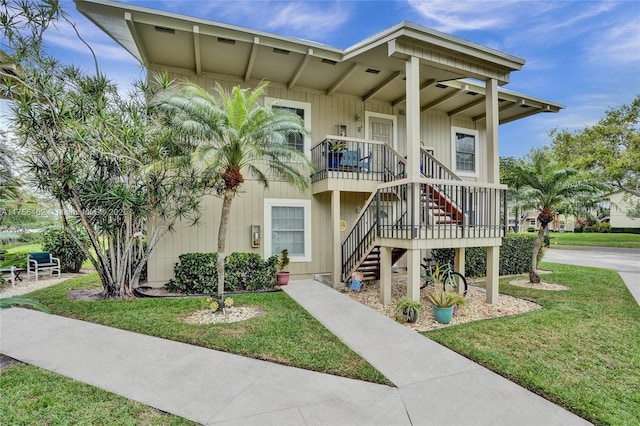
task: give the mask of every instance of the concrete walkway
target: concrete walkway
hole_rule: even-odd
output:
[[[397,387],[383,386],[275,364],[25,309],[11,308],[0,313],[0,352],[14,358],[107,390],[206,425],[349,425],[555,425],[588,424],[584,420],[354,301],[348,297],[314,281],[296,281],[285,287],[285,291],[338,336],[391,380]]]
[[[544,261],[581,266],[587,266],[611,269],[616,270],[623,280],[638,304],[640,305],[640,249],[604,247],[582,246],[564,246],[563,249],[556,249],[550,248],[545,252]]]

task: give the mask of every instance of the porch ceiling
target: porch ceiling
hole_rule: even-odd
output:
[[[405,59],[408,51],[421,53],[421,88],[420,101],[422,109],[442,111],[452,116],[460,114],[479,120],[484,118],[484,83],[478,80],[492,76],[502,84],[507,83],[509,72],[520,69],[524,60],[410,23],[401,23],[344,51],[326,45],[136,6],[100,0],[75,0],[76,8],[147,67],[168,67],[188,74],[222,76],[241,81],[265,80],[291,88],[297,87],[311,89],[328,95],[341,94],[368,100],[383,101],[402,110],[405,98]],[[558,112],[563,105],[500,89],[500,122],[504,123],[541,112]],[[454,58],[461,66],[451,67],[447,58]],[[477,80],[460,80],[470,77]]]

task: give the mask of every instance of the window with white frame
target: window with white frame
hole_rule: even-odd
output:
[[[478,177],[478,164],[479,154],[478,149],[479,145],[478,140],[478,131],[464,128],[452,127],[452,159],[454,171],[458,174],[464,176],[469,176]]]
[[[305,128],[310,132],[311,126],[311,105],[310,103],[265,97],[265,102],[268,104],[272,104],[276,108],[285,109],[299,116],[303,120]],[[306,136],[289,136],[289,145],[310,156],[310,139]]]
[[[535,227],[536,225],[536,220],[534,219],[530,219],[529,224],[530,226]]]
[[[311,261],[311,200],[281,199],[265,199],[265,257],[273,255],[279,255],[283,249],[287,249],[292,262]]]

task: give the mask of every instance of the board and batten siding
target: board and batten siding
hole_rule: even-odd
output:
[[[264,256],[264,234],[266,230],[264,220],[265,199],[280,199],[311,200],[311,262],[292,262],[289,268],[294,278],[308,278],[321,273],[329,273],[332,269],[333,250],[340,250],[339,246],[333,247],[330,201],[330,192],[313,195],[299,192],[296,188],[282,182],[272,181],[269,190],[265,191],[260,184],[247,175],[239,194],[233,201],[225,253],[237,251],[257,253]],[[311,109],[311,135],[309,139],[311,146],[323,140],[325,136],[339,134],[338,125],[347,126],[347,137],[364,138],[365,111],[398,116],[398,145],[401,155],[405,154],[406,117],[400,108],[392,108],[390,104],[371,101],[364,102],[356,97],[339,95],[327,96],[317,91],[296,88],[292,90],[281,84],[270,84],[266,97],[308,103]],[[174,233],[169,234],[160,242],[148,264],[148,280],[151,285],[161,286],[173,277],[173,268],[180,254],[192,252],[216,252],[221,200],[213,196],[205,196],[202,207],[203,216],[198,226],[190,226],[186,223],[178,224]],[[478,152],[480,156],[480,181],[485,179],[486,152],[484,140],[484,121],[475,123],[463,117],[450,118],[445,114],[433,111],[422,112],[422,127],[421,136],[425,147],[433,148],[438,159],[452,169],[451,125],[479,131]],[[226,91],[237,85],[244,87],[255,87],[260,83],[256,81],[245,82],[231,77],[204,75],[198,76],[185,72],[170,70],[174,79],[191,81],[213,93],[218,82]],[[341,218],[347,222],[347,229],[340,233],[341,239],[346,237],[358,213],[371,193],[365,192],[341,192]],[[251,248],[250,225],[261,225],[262,243],[260,248]]]

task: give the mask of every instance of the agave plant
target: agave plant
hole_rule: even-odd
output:
[[[464,295],[457,293],[440,290],[436,290],[431,292],[427,295],[428,300],[435,306],[444,308],[464,304],[466,301]]]
[[[8,298],[0,298],[0,309],[10,308],[10,307],[15,305],[30,306],[36,308],[45,313],[50,313],[50,311],[47,307],[40,303],[29,298],[22,296],[13,296]]]

